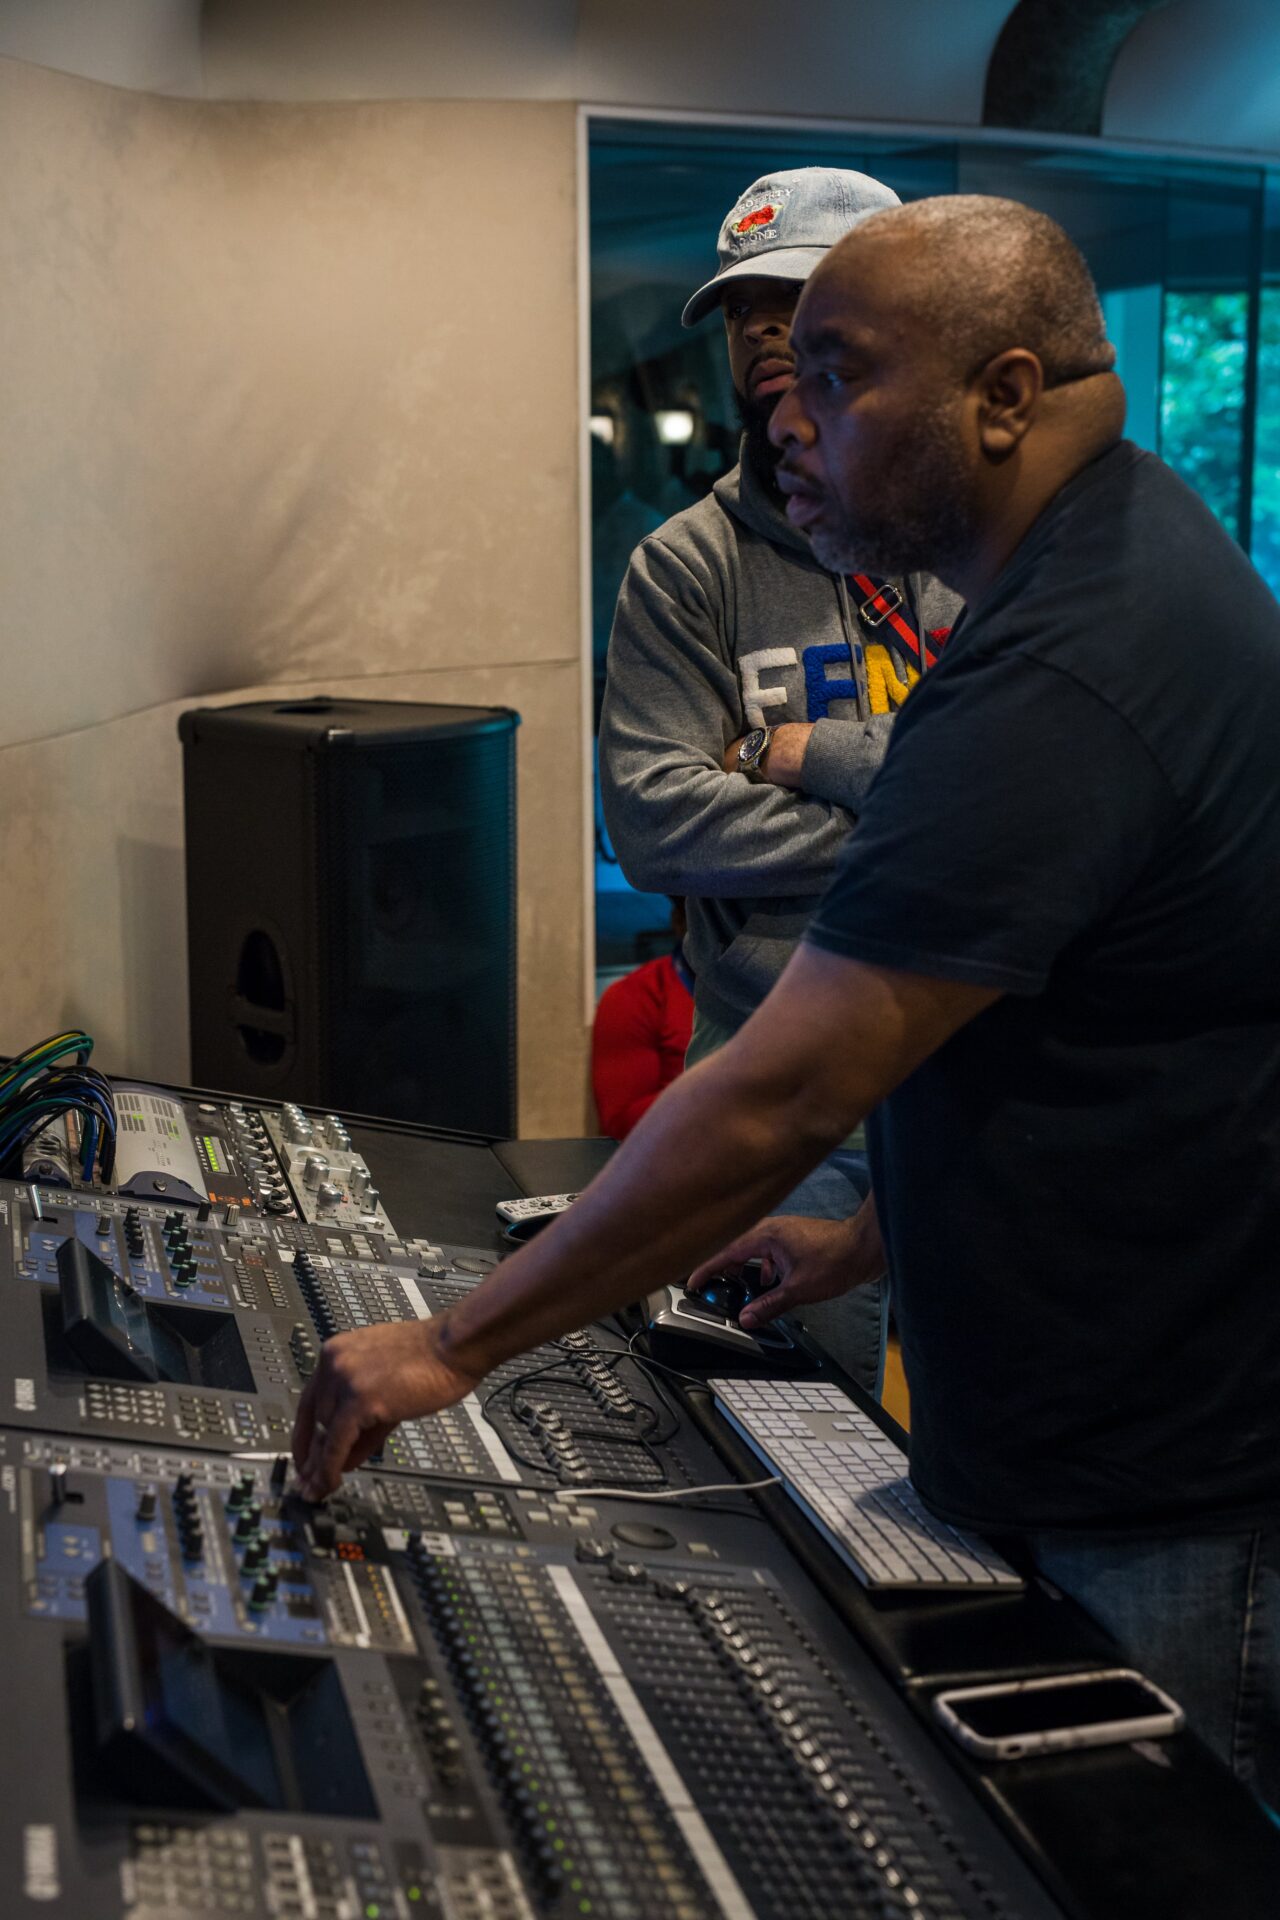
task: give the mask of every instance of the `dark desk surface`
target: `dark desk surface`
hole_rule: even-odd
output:
[[[1065,1914],[1084,1920],[1202,1920],[1216,1912],[1261,1920],[1280,1913],[1280,1839],[1250,1797],[1188,1732],[1147,1753],[1127,1746],[987,1767],[950,1754],[972,1789],[1020,1843]],[[931,1728],[929,1702],[944,1680],[1112,1663],[1110,1643],[1074,1607],[1034,1588],[1019,1598],[991,1601],[876,1598],[858,1585],[776,1488],[755,1498],[827,1599]],[[349,1129],[375,1174],[390,1218],[399,1232],[497,1249],[502,1245],[493,1203],[514,1195],[579,1190],[605,1163],[614,1147],[607,1139],[491,1143],[446,1138],[353,1118]],[[685,1403],[692,1416],[743,1478],[758,1474],[758,1464],[711,1414],[705,1396],[694,1394]]]
[[[486,1144],[415,1131],[355,1117],[349,1122],[352,1138],[373,1171],[387,1214],[402,1237],[424,1237],[487,1248],[500,1246],[500,1226],[493,1209],[498,1200],[526,1195],[579,1190],[602,1168],[616,1144],[608,1139],[517,1141]]]

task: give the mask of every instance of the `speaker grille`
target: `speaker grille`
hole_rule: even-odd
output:
[[[519,717],[504,711],[406,703],[329,701],[196,710],[181,717],[187,814],[188,898],[193,1076],[202,1084],[507,1137],[516,1131],[516,867],[514,730]]]
[[[330,862],[347,880],[328,894],[335,1070],[344,1081],[372,1082],[381,1090],[379,1111],[487,1132],[499,1115],[514,1123],[515,924],[514,771],[507,736],[483,734],[442,740],[426,761],[417,749],[381,749],[341,765],[328,791],[327,831]]]

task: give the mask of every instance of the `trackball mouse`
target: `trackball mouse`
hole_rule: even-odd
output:
[[[713,1275],[698,1293],[690,1294],[691,1298],[727,1321],[737,1322],[743,1309],[761,1290],[759,1285],[761,1266],[759,1261],[746,1262],[738,1275],[725,1274]]]

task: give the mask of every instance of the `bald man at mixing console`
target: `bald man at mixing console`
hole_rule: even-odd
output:
[[[1260,1599],[1280,1589],[1280,1320],[1275,1307],[1280,1220],[1280,830],[1280,608],[1201,502],[1157,459],[1123,440],[1124,397],[1088,268],[1056,224],[1012,202],[956,195],[872,215],[833,251],[808,284],[795,319],[796,380],[770,422],[789,514],[827,567],[935,573],[968,603],[944,656],[909,703],[830,890],[777,987],[731,1042],[669,1089],[575,1206],[440,1319],[349,1333],[328,1342],[299,1410],[294,1446],[304,1491],[317,1498],[380,1446],[397,1421],[455,1403],[501,1361],[705,1264],[762,1254],[775,1284],[743,1324],[866,1281],[890,1263],[912,1402],[911,1472],[924,1501],[948,1521],[1010,1539],[1103,1623],[1245,1780],[1280,1804],[1280,1611]],[[870,1114],[873,1197],[850,1222],[758,1221],[859,1119]],[[1216,608],[1231,645],[1211,646],[1205,620]]]

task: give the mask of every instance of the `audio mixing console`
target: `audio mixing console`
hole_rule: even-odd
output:
[[[524,1354],[443,1415],[404,1424],[332,1502],[312,1508],[293,1492],[287,1451],[298,1399],[328,1337],[377,1322],[424,1320],[447,1309],[498,1262],[493,1249],[399,1232],[340,1118],[134,1085],[118,1089],[119,1150],[110,1189],[83,1182],[73,1121],[29,1143],[23,1180],[0,1183],[0,1913],[64,1920],[414,1920],[752,1920],[1062,1920],[1055,1906],[913,1708],[833,1611],[775,1530],[743,1493],[696,1493],[726,1479],[709,1416],[658,1382],[611,1327],[595,1326]],[[645,1505],[632,1496],[693,1492],[686,1505]]]
[[[485,1250],[395,1239],[372,1227],[342,1227],[237,1210],[203,1219],[187,1209],[0,1182],[0,1343],[6,1359],[0,1417],[11,1424],[229,1451],[287,1446],[298,1396],[326,1337],[372,1322],[428,1318],[457,1299],[497,1262]],[[670,1405],[614,1335],[590,1330],[535,1350],[491,1375],[483,1390],[436,1419],[406,1423],[390,1438],[383,1463],[389,1470],[542,1487],[602,1484],[656,1489],[716,1477],[716,1458],[696,1438],[676,1438]]]
[[[338,1115],[309,1115],[291,1102],[279,1109],[184,1095],[164,1089],[120,1084],[114,1088],[117,1123],[117,1149],[111,1191],[132,1199],[159,1200],[170,1206],[218,1205],[253,1209],[272,1216],[392,1232],[366,1159],[353,1147],[345,1124]],[[73,1112],[50,1123],[27,1144],[24,1171],[31,1182],[78,1187],[79,1118]]]
[[[1014,1860],[985,1832],[910,1715],[848,1646],[758,1520],[716,1512],[664,1512],[658,1524],[617,1501],[570,1502],[564,1515],[504,1490],[458,1496],[406,1478],[361,1472],[328,1508],[309,1508],[287,1491],[287,1465],[139,1449],[30,1432],[0,1434],[0,1621],[9,1657],[0,1673],[0,1885],[19,1886],[49,1914],[157,1920],[222,1913],[372,1920],[419,1911],[466,1920],[582,1915],[644,1920],[822,1916],[1043,1916],[1050,1911]]]

